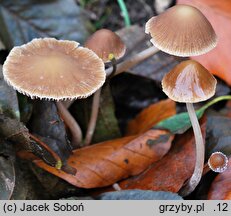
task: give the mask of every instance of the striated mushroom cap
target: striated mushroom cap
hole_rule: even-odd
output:
[[[110,61],[110,59],[109,55],[113,54],[116,59],[118,59],[124,56],[126,50],[126,46],[125,45],[118,35],[110,30],[106,29],[102,29],[97,31],[86,41],[85,46],[95,52],[105,63]]]
[[[78,47],[79,43],[73,41],[61,40],[57,40],[53,38],[46,38],[42,39],[35,39],[24,45],[13,48],[7,58],[3,66],[3,74],[6,82],[18,91],[32,98],[51,99],[57,100],[68,99],[85,98],[92,94],[103,85],[106,75],[103,61],[92,51],[86,48]]]
[[[191,56],[195,56],[207,53],[215,47],[217,43],[217,37],[212,26],[205,16],[196,8],[188,5],[177,5],[172,7],[163,13],[157,16],[151,18],[146,24],[145,28],[145,32],[150,34],[152,38],[151,41],[158,49],[167,53],[177,56],[187,57]]]
[[[228,159],[226,155],[221,152],[214,152],[210,157],[208,161],[208,164],[209,168],[215,172],[222,173],[220,172],[224,172],[227,168],[228,164]]]
[[[216,85],[217,81],[211,73],[199,63],[193,60],[188,60],[182,62],[176,66],[168,73],[164,77],[162,81],[162,86],[163,90],[168,97],[173,100],[178,102],[189,103],[194,103],[207,100],[212,97],[215,93]]]

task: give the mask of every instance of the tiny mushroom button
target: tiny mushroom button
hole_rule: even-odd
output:
[[[228,163],[228,159],[226,155],[224,153],[220,152],[214,152],[210,157],[208,161],[208,164],[209,168],[215,172],[216,172],[220,173],[225,171],[227,169]]]
[[[53,38],[44,38],[42,39],[35,39],[24,45],[13,48],[7,58],[3,66],[3,74],[6,82],[20,92],[33,98],[50,99],[58,100],[67,99],[85,98],[92,94],[104,84],[106,75],[103,61],[93,52],[87,48],[79,47],[77,42],[64,40],[57,40]]]
[[[208,52],[216,46],[217,42],[217,38],[212,26],[207,19],[197,8],[187,5],[176,5],[159,15],[151,18],[146,24],[145,28],[145,32],[151,35],[152,39],[151,40],[155,47],[165,52],[173,55],[186,57],[191,56],[195,56],[203,54]]]

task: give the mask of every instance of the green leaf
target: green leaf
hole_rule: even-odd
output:
[[[182,113],[181,113],[166,119],[160,122],[156,125],[155,124],[154,128],[163,129],[169,130],[171,133],[176,134],[181,134],[183,133],[191,127],[191,124],[188,113],[186,112]],[[229,95],[225,96],[223,96],[216,98],[200,108],[196,112],[198,119],[200,119],[203,115],[206,109],[218,102],[224,100],[231,100],[231,96]]]
[[[59,39],[74,40],[82,43],[88,34],[85,23],[87,19],[84,15],[83,10],[78,6],[74,0],[28,0],[0,0],[0,24],[1,28],[0,35],[1,39],[8,49],[10,49],[14,46],[21,45],[28,42],[34,38],[47,37],[54,37]]]

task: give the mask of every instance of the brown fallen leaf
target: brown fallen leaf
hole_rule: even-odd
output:
[[[175,102],[169,99],[167,99],[161,101],[157,103],[155,103],[149,106],[138,114],[135,119],[131,120],[128,124],[127,131],[127,135],[133,135],[142,133],[150,129],[151,128],[160,121],[165,119],[175,114],[176,114],[176,106]]]
[[[78,170],[75,175],[68,174],[62,170],[58,170],[46,164],[41,160],[32,160],[36,165],[57,176],[78,187],[87,188],[91,188],[102,187],[114,184],[116,182],[127,177],[137,175],[143,171],[154,162],[162,158],[169,150],[174,136],[168,132],[163,130],[154,130],[152,129],[139,136],[131,136],[104,142],[76,150],[73,153],[68,160],[66,164]],[[26,160],[26,154],[22,155]]]
[[[156,190],[165,191],[178,192],[181,188],[186,180],[190,178],[193,172],[194,167],[195,163],[195,145],[194,136],[192,130],[188,130],[184,135],[178,135],[175,140],[173,147],[165,157],[153,164],[153,165],[140,175],[130,178],[119,183],[120,187],[123,189],[136,189],[151,190],[158,191]],[[201,125],[203,135],[205,138],[205,122]]]
[[[227,82],[231,86],[231,78],[229,69],[231,66],[231,57],[230,53],[231,43],[231,29],[226,27],[231,25],[231,1],[225,0],[214,1],[208,0],[178,0],[177,2],[180,4],[186,4],[191,5],[199,9],[208,19],[211,23],[218,37],[218,43],[216,48],[206,54],[194,57],[193,58],[200,62],[204,66],[211,72]]]
[[[210,190],[208,194],[208,199],[211,200],[231,200],[231,159],[230,157],[228,164],[228,169],[222,173],[218,174],[212,184]]]

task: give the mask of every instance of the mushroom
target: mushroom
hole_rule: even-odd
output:
[[[126,46],[118,35],[110,30],[106,29],[101,29],[97,31],[86,41],[85,46],[93,51],[106,63],[106,62],[110,62],[112,58],[118,59],[124,56],[126,50]]]
[[[104,84],[106,75],[103,61],[93,52],[87,48],[79,47],[79,43],[73,41],[61,40],[57,40],[53,38],[40,38],[38,39],[34,39],[30,42],[24,45],[13,48],[9,54],[3,66],[3,74],[6,82],[19,92],[31,97],[31,98],[50,99],[59,101],[60,100],[70,99],[85,98],[92,94]],[[67,123],[71,130],[73,126],[69,121],[72,117],[63,113],[63,117],[68,117]],[[78,133],[76,142],[79,142],[81,138],[81,130],[77,129],[76,133]],[[75,128],[80,128],[75,122],[74,124]],[[58,108],[63,104],[57,103]]]
[[[191,121],[194,133],[196,145],[196,162],[193,174],[188,182],[187,186],[182,194],[192,192],[198,184],[201,178],[203,170],[204,164],[204,160],[205,148],[203,139],[199,123],[193,105],[195,103],[207,100],[215,94],[216,85],[217,81],[211,73],[199,63],[193,60],[188,60],[182,62],[176,66],[168,73],[163,77],[162,84],[163,90],[168,97],[173,100],[177,102],[186,103],[187,110]]]
[[[208,165],[211,170],[215,172],[221,173],[225,171],[227,169],[228,163],[228,159],[226,155],[224,153],[220,152],[213,152],[208,161]]]
[[[110,30],[106,29],[101,29],[97,31],[86,41],[85,46],[95,52],[104,62],[104,63],[111,62],[113,67],[112,73],[108,76],[108,80],[113,76],[116,71],[116,67],[117,61],[118,59],[123,57],[125,53],[126,49],[125,45],[118,35]],[[101,89],[100,89],[94,94],[93,99],[91,111],[91,114],[88,126],[84,143],[86,144],[84,145],[88,145],[91,143],[92,137],[94,133],[98,115],[100,101]]]
[[[188,5],[176,5],[167,10],[161,14],[157,16],[153,17],[146,23],[145,30],[146,33],[151,35],[152,39],[151,40],[155,47],[165,52],[173,55],[185,57],[191,56],[195,56],[207,53],[215,47],[217,43],[217,38],[212,26],[205,16],[196,8]]]

